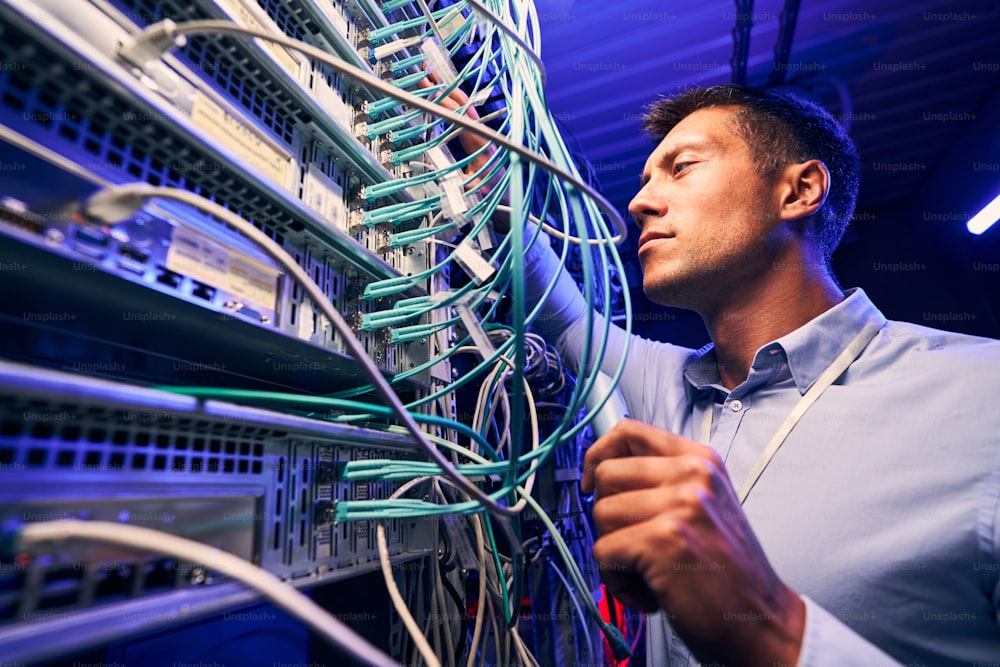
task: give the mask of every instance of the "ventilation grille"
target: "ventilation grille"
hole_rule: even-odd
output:
[[[269,429],[229,422],[200,419],[176,418],[172,413],[154,410],[144,411],[112,410],[84,406],[80,404],[0,399],[0,465],[15,470],[28,470],[137,473],[148,472],[260,475],[264,468],[264,440],[285,435]]]
[[[93,607],[216,581],[206,578],[204,569],[169,558],[132,559],[113,562],[71,562],[48,556],[25,563],[8,560],[0,561],[0,624],[50,620],[58,618],[74,610]]]
[[[171,165],[181,160],[187,164],[213,162],[210,157],[194,149],[167,124],[158,125],[155,118],[144,124],[129,120],[142,112],[88,76],[87,72],[71,70],[42,45],[27,42],[7,26],[0,25],[0,61],[24,63],[21,69],[0,70],[0,105],[11,112],[9,125],[16,127],[31,124],[35,136],[41,127],[83,153],[79,163],[97,173],[121,169],[133,177],[154,185],[183,188],[224,204],[246,219],[267,219],[268,225],[254,223],[281,244],[283,233],[290,230],[301,231],[305,226],[275,205],[260,197],[254,182],[244,179],[239,173],[219,170],[187,170],[183,175]]]
[[[216,83],[218,87],[290,146],[292,142],[293,128],[288,119],[294,116],[298,108],[290,95],[274,86],[253,88],[250,83],[261,81],[261,72],[254,64],[255,57],[251,55],[244,40],[206,36],[192,36],[185,47],[179,50],[194,70]],[[175,22],[214,18],[191,3],[163,2],[152,2],[148,0],[113,0],[115,4],[134,22],[144,26],[170,16]]]

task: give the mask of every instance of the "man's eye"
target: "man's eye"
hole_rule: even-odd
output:
[[[678,162],[673,165],[673,174],[676,175],[678,174],[686,168],[695,163],[691,162]]]

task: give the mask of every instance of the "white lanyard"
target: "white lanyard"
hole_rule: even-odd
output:
[[[793,408],[758,458],[741,485],[738,492],[739,502],[742,504],[772,458],[795,426],[804,414],[822,394],[857,359],[882,326],[869,326],[862,329],[807,391]],[[714,414],[714,406],[710,404],[703,418],[701,427],[700,442],[708,444],[710,439],[712,422]]]

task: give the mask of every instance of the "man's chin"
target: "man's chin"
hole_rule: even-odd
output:
[[[653,282],[644,280],[643,287],[643,293],[648,300],[660,306],[697,311],[696,298],[697,291],[690,286],[677,281],[670,282],[664,281]]]
[[[685,308],[683,296],[673,289],[665,289],[661,284],[654,287],[644,285],[643,290],[645,297],[651,302],[661,306],[679,308]]]

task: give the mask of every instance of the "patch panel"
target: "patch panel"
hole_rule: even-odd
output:
[[[339,353],[344,342],[334,338],[330,324],[316,314],[298,286],[283,284],[282,271],[267,257],[239,235],[219,227],[218,223],[164,203],[159,213],[140,212],[136,217],[108,228],[68,221],[71,209],[60,215],[36,213],[28,204],[7,196],[0,205],[0,227],[24,242],[72,260],[72,281],[89,280],[93,271],[102,271],[244,320],[267,325],[287,334]],[[348,281],[343,266],[343,258],[312,243],[304,252],[284,243],[336,305],[347,310],[342,293]],[[383,346],[374,357],[386,371],[395,372],[397,358],[408,354],[395,346]],[[55,168],[36,160],[31,173],[56,172]],[[20,183],[9,182],[6,192],[21,192]],[[423,355],[422,349],[411,345],[412,354]],[[358,283],[362,274],[350,271]],[[20,159],[31,160],[31,156],[18,154]]]
[[[65,516],[158,528],[230,551],[300,588],[315,589],[378,570],[375,521],[334,522],[336,502],[388,499],[401,482],[344,482],[329,472],[332,462],[371,459],[425,460],[406,437],[379,429],[380,418],[363,428],[177,395],[149,386],[197,385],[321,394],[354,390],[363,382],[357,362],[344,353],[344,340],[278,262],[217,219],[171,201],[154,199],[124,221],[98,225],[83,216],[81,204],[100,187],[139,182],[191,191],[247,219],[294,258],[347,320],[367,355],[387,377],[409,371],[447,350],[437,341],[392,342],[390,328],[363,331],[361,317],[393,308],[397,300],[448,288],[440,279],[382,299],[361,298],[370,282],[425,273],[433,261],[431,245],[391,247],[391,233],[431,223],[428,214],[366,226],[351,223],[374,209],[426,197],[420,188],[402,188],[368,202],[361,189],[412,175],[413,164],[392,162],[392,151],[427,140],[426,116],[390,123],[398,134],[355,135],[356,124],[389,121],[402,109],[291,49],[254,39],[201,35],[140,68],[117,57],[118,42],[159,20],[221,19],[305,41],[387,80],[419,71],[411,47],[371,62],[367,35],[390,24],[375,0],[4,0],[0,5],[0,61],[0,105],[0,156],[29,166],[0,178],[0,267],[24,263],[5,273],[0,356],[29,363],[0,360],[0,528]],[[73,543],[0,561],[0,648],[5,658],[37,663],[91,646],[155,633],[255,601],[254,594],[206,567],[155,553]],[[394,518],[384,522],[392,561],[434,558],[437,536],[434,521]],[[443,364],[393,385],[405,403],[440,387],[451,371]],[[403,656],[401,629],[396,628],[391,652]],[[421,16],[412,6],[393,15]],[[382,101],[372,118],[361,110]]]
[[[413,457],[405,438],[387,433],[170,394],[81,376],[0,362],[0,524],[9,529],[25,522],[70,518],[115,521],[183,535],[234,553],[301,587],[334,581],[373,569],[378,559],[373,543],[361,536],[373,534],[373,525],[321,525],[315,519],[315,507],[326,498],[343,500],[392,493],[393,482],[359,485],[340,482],[319,471],[330,461],[383,457],[406,459]],[[38,633],[85,619],[80,610],[104,609],[121,617],[182,593],[211,596],[224,589],[227,580],[197,564],[105,545],[71,543],[31,557],[0,559],[0,644],[11,647],[19,625],[30,622]],[[388,540],[393,558],[411,558],[432,550],[430,521],[389,521]],[[170,619],[160,617],[155,625],[170,625]],[[120,636],[135,629],[121,626]],[[109,484],[119,491],[108,495]]]
[[[326,122],[330,118],[301,87],[294,90],[297,96],[274,97],[281,89],[261,83],[262,91],[251,89],[261,77],[248,75],[239,83],[205,92],[194,89],[184,82],[205,71],[196,69],[170,79],[174,101],[186,121],[162,106],[162,98],[147,92],[125,73],[116,78],[133,88],[136,96],[128,99],[104,98],[100,114],[90,111],[93,101],[69,94],[81,83],[52,85],[52,90],[62,91],[62,96],[49,96],[52,110],[42,109],[36,114],[39,119],[55,119],[57,135],[75,142],[82,140],[84,151],[106,157],[109,169],[118,166],[128,173],[121,178],[141,178],[156,185],[167,184],[212,193],[238,210],[245,206],[240,197],[230,197],[221,182],[231,182],[248,164],[282,188],[301,196],[300,180],[288,181],[299,146],[315,133],[314,122]],[[393,177],[354,138],[329,141],[328,145],[343,166],[354,174],[340,187],[355,190],[363,178],[378,181]],[[314,216],[300,216],[301,211],[279,211],[261,201],[246,211],[251,217],[302,241],[303,232],[317,225]],[[78,75],[92,80],[86,88],[103,87],[114,68],[102,69],[100,59],[87,62]],[[136,137],[134,120],[143,120],[148,131],[155,127],[163,150],[145,146],[152,132]],[[218,95],[231,96],[248,106],[253,123],[225,106]],[[98,58],[82,43],[83,52],[65,55],[72,60]],[[275,141],[284,142],[285,149],[278,149],[254,126],[259,123]],[[109,151],[103,147],[110,129],[118,150]],[[36,100],[7,100],[21,111]],[[174,15],[159,8],[147,8],[147,16]],[[343,245],[345,239],[319,234],[325,242]],[[255,102],[254,95],[272,95],[269,103]],[[33,81],[17,81],[30,96]],[[94,138],[81,137],[81,130],[99,130]],[[364,269],[384,274],[385,266],[377,265]],[[8,56],[18,62],[27,59],[12,51]],[[134,106],[138,96],[151,106]],[[259,189],[259,185],[248,184],[242,190]],[[233,54],[219,53],[220,58],[234,58]],[[62,110],[71,107],[79,111],[69,114]],[[61,57],[53,53],[48,59],[56,61]],[[153,164],[143,164],[151,153]],[[109,51],[113,48],[106,44],[100,50]],[[225,151],[237,151],[231,159]],[[150,167],[160,167],[153,174]]]

